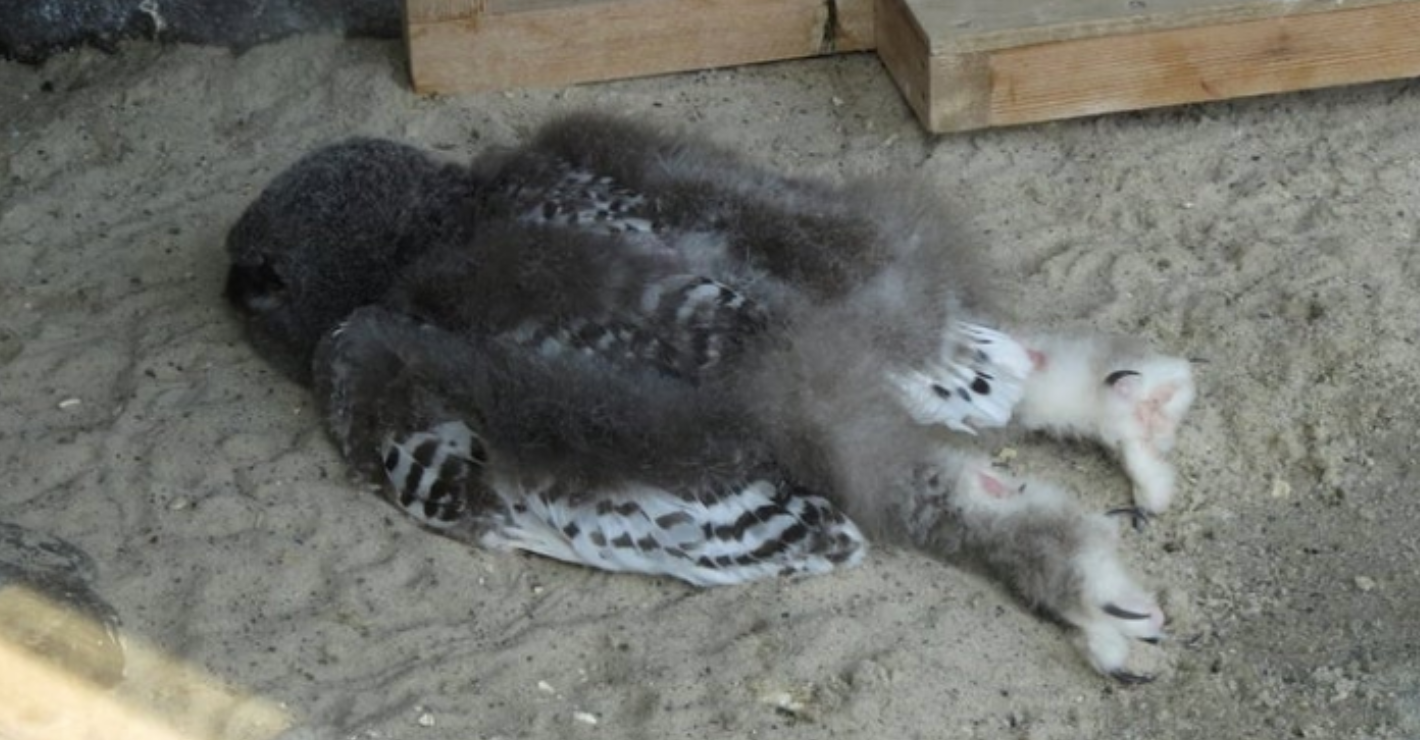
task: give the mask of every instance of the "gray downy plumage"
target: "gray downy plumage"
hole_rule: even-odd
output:
[[[973,242],[952,225],[939,202],[913,183],[871,180],[840,185],[773,174],[712,145],[595,113],[553,121],[522,148],[489,152],[466,169],[440,164],[401,146],[361,140],[313,154],[274,182],[231,232],[229,297],[246,314],[257,346],[278,365],[313,368],[315,392],[336,443],[359,471],[386,484],[391,499],[424,526],[486,547],[522,549],[612,570],[671,575],[696,584],[734,583],[770,575],[822,573],[861,560],[866,532],[983,565],[1036,607],[1080,629],[1083,653],[1095,668],[1128,681],[1128,642],[1161,636],[1163,613],[1117,562],[1113,522],[1083,510],[1062,491],[1042,483],[1007,480],[982,460],[946,446],[944,428],[962,431],[1005,423],[1021,397],[1051,398],[1030,380],[1042,356],[984,325],[988,285]]]
[[[246,210],[227,236],[227,252],[231,263],[224,293],[246,319],[248,336],[265,358],[299,382],[310,382],[310,359],[321,336],[358,306],[375,302],[389,288],[398,272],[418,256],[442,243],[461,244],[473,235],[468,204],[477,185],[466,168],[436,160],[416,148],[384,140],[358,138],[324,148],[305,157],[275,179]]]

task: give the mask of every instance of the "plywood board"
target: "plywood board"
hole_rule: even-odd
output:
[[[1334,2],[1315,0],[1247,0],[1221,4],[1215,0],[877,0],[878,52],[924,124],[934,132],[957,131],[1420,75],[1420,2],[1410,0]]]
[[[528,86],[551,86],[795,58],[871,48],[877,37],[873,29],[873,0],[406,0],[406,33],[412,82],[417,92],[466,92]]]

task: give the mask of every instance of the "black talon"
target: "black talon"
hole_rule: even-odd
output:
[[[1122,619],[1131,620],[1142,620],[1149,619],[1150,615],[1133,612],[1123,609],[1111,603],[1103,605],[1103,611],[1111,616]]]
[[[1143,531],[1151,521],[1151,513],[1137,506],[1133,507],[1120,507],[1108,510],[1105,515],[1112,516],[1126,515],[1130,517],[1131,525],[1135,531]]]
[[[1131,686],[1141,685],[1150,683],[1155,680],[1155,676],[1144,674],[1136,674],[1122,669],[1110,672],[1109,676],[1121,684]]]
[[[1109,386],[1113,386],[1122,379],[1129,376],[1137,376],[1141,375],[1139,372],[1131,370],[1117,370],[1109,374],[1105,380],[1105,384]]]

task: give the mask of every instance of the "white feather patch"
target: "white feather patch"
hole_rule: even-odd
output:
[[[904,407],[916,422],[925,425],[943,425],[955,430],[974,434],[977,428],[1003,426],[1009,421],[1016,405],[1024,395],[1025,381],[1032,371],[1033,364],[1026,348],[1010,337],[998,331],[966,322],[956,322],[945,338],[937,362],[918,368],[891,373],[888,379]]]

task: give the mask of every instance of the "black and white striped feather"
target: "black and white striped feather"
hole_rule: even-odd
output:
[[[790,482],[740,415],[722,406],[727,398],[654,372],[634,380],[614,361],[575,353],[550,357],[514,342],[471,343],[433,326],[373,306],[356,312],[318,348],[317,391],[346,454],[361,468],[385,479],[391,501],[428,528],[491,548],[523,550],[604,569],[670,576],[700,585],[728,584],[773,575],[814,574],[860,561],[865,547],[861,531],[828,501]],[[380,388],[387,402],[363,403],[358,399]],[[456,390],[440,388],[452,376]]]

